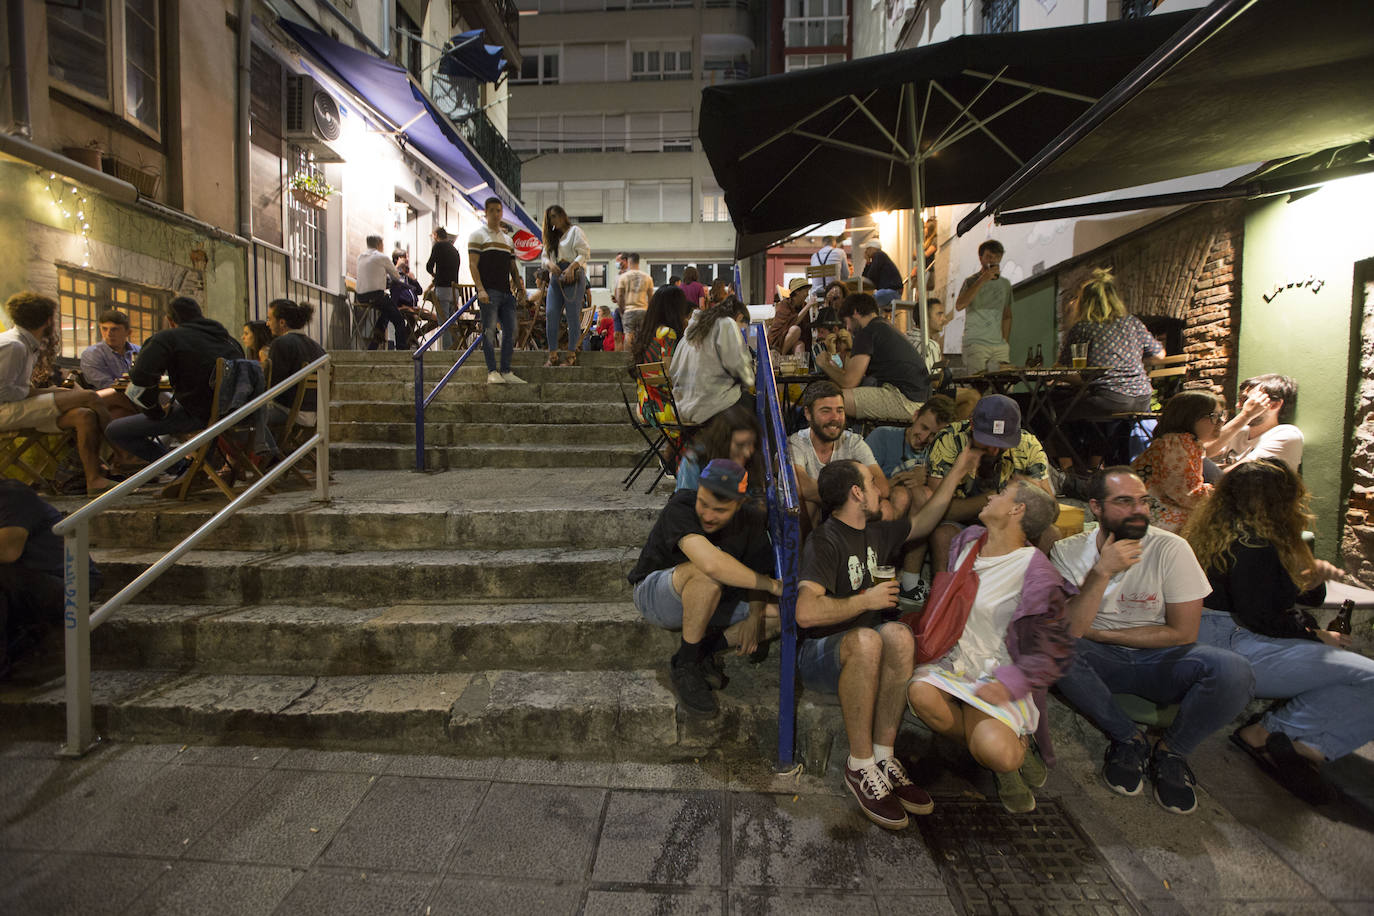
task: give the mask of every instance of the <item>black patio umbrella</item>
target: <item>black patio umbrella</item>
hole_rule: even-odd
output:
[[[767,248],[806,226],[877,211],[976,202],[1013,173],[1190,19],[1190,12],[1089,25],[1000,34],[964,36],[940,43],[815,69],[708,87],[703,92],[698,132],[738,233],[735,253],[740,257]]]

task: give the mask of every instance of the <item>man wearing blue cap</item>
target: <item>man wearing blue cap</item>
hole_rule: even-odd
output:
[[[977,467],[961,476],[943,523],[932,532],[930,546],[932,563],[936,572],[946,570],[949,546],[960,530],[974,522],[989,499],[1014,477],[1029,480],[1054,496],[1043,446],[1033,434],[1021,428],[1021,412],[1016,402],[1005,395],[989,395],[978,400],[970,420],[953,423],[938,434],[930,448],[926,485],[935,488],[949,474],[956,458],[966,449],[973,448],[981,452]],[[1058,533],[1052,525],[1037,546],[1047,551]],[[919,585],[909,597],[915,598]]]
[[[777,610],[768,597],[781,595],[781,583],[773,578],[774,558],[763,517],[741,509],[749,484],[745,468],[730,459],[714,459],[702,470],[696,490],[676,490],[661,512],[628,579],[634,587],[633,603],[646,620],[663,628],[681,631],[681,643],[670,663],[670,680],[684,710],[704,717],[715,716],[719,706],[711,691],[724,685],[724,677],[714,657],[716,652],[733,645],[742,654],[752,653],[765,638],[766,618],[776,619]]]

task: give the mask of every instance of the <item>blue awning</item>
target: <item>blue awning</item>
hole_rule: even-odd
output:
[[[479,28],[460,33],[452,38],[445,48],[438,67],[440,74],[451,77],[469,77],[485,82],[497,83],[508,66],[502,46],[485,44],[485,31]]]
[[[414,84],[405,70],[387,61],[348,46],[286,20],[279,20],[280,25],[335,76],[399,130],[407,143],[441,169],[455,183],[463,197],[476,211],[481,211],[486,197],[495,196],[502,200],[508,218],[542,238],[541,227],[493,174],[480,157],[452,128],[444,117]]]

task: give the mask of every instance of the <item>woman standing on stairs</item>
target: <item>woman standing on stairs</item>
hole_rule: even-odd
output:
[[[543,226],[544,244],[544,263],[551,273],[546,306],[546,331],[549,356],[545,366],[576,365],[580,343],[581,317],[587,286],[586,265],[590,257],[590,246],[580,227],[572,224],[565,210],[560,205],[551,205],[546,209]],[[560,318],[565,320],[570,350],[564,363],[559,345]]]

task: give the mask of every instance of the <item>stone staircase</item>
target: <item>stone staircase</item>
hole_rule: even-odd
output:
[[[777,652],[762,666],[730,657],[721,715],[708,723],[678,715],[665,664],[676,637],[646,624],[634,610],[625,578],[669,490],[663,483],[653,495],[621,490],[620,480],[638,452],[614,378],[625,370],[612,354],[597,354],[582,368],[546,370],[516,356],[526,386],[487,386],[474,381],[481,366],[464,368],[429,411],[430,464],[444,474],[394,470],[414,462],[407,354],[344,354],[337,356],[332,458],[338,469],[330,505],[315,504],[304,491],[278,493],[243,510],[215,533],[212,548],[195,550],[92,635],[97,732],[115,739],[294,745],[453,754],[659,761],[721,754],[773,759],[776,744]],[[111,595],[223,505],[210,496],[184,504],[142,496],[100,518],[91,535]],[[9,729],[59,739],[63,712],[60,647],[54,643],[47,665],[0,690],[0,714]],[[807,699],[800,705],[801,747],[822,764],[839,719],[833,701]],[[446,366],[426,367],[437,379]]]

